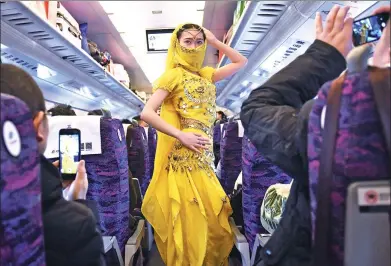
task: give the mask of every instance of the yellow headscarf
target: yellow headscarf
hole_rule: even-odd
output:
[[[188,70],[194,72],[198,72],[201,70],[205,56],[206,52],[207,44],[205,39],[204,44],[194,49],[189,49],[181,46],[177,36],[178,31],[187,23],[178,26],[174,31],[171,37],[170,44],[168,51],[166,65],[166,71],[174,68],[178,66],[181,66]]]

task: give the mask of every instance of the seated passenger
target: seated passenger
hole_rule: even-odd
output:
[[[111,117],[111,112],[108,110],[101,108],[103,109],[99,109],[93,110],[89,112],[88,111],[88,115],[102,116],[102,117],[111,118],[112,116]]]
[[[123,124],[132,124],[132,122],[128,119],[122,119],[121,122]]]
[[[143,120],[142,120],[140,116],[135,116],[137,117],[132,118],[137,121],[138,125],[141,127],[148,127],[149,125]]]
[[[40,89],[32,77],[21,69],[13,65],[5,64],[1,64],[1,84],[0,88],[1,92],[14,96],[25,102],[30,109],[33,115],[33,122],[39,147],[41,168],[42,204],[44,235],[46,258],[46,265],[61,266],[77,265],[84,266],[92,266],[104,264],[103,255],[103,244],[97,220],[98,216],[95,204],[86,200],[86,196],[88,188],[88,181],[84,161],[80,161],[78,168],[76,179],[72,182],[66,181],[61,182],[61,175],[57,168],[58,162],[54,165],[47,160],[43,155],[46,148],[49,128],[44,98]]]
[[[216,114],[216,120],[214,124],[214,125],[226,123],[228,121],[227,117],[223,111],[217,111]]]
[[[262,252],[262,265],[279,265],[302,266],[309,265],[311,258],[311,230],[309,198],[307,147],[307,125],[314,98],[324,83],[337,77],[346,69],[346,62],[345,57],[352,48],[352,18],[346,18],[349,8],[345,7],[334,6],[327,17],[325,25],[323,25],[320,13],[316,17],[316,39],[306,52],[272,77],[260,87],[254,90],[243,104],[241,114],[241,120],[244,126],[246,134],[262,155],[294,179],[284,214],[279,226],[265,246]]]
[[[48,113],[52,116],[76,116],[76,114],[75,112],[70,105],[60,104],[48,110]]]
[[[368,181],[390,180],[390,173],[389,162],[391,154],[388,154],[387,127],[382,120],[388,121],[389,131],[390,110],[390,20],[374,50],[372,62],[368,62],[371,47],[363,46],[357,48],[348,55],[348,70],[346,74],[335,80],[325,83],[320,90],[309,117],[308,142],[309,176],[312,218],[312,226],[316,260],[316,265],[324,265],[343,266],[345,259],[351,255],[356,258],[347,259],[347,265],[390,265],[389,240],[388,241],[388,263],[380,250],[387,244],[376,236],[376,243],[365,237],[365,243],[360,243],[360,250],[355,254],[351,254],[352,248],[350,243],[358,239],[351,235],[352,230],[348,223],[354,212],[349,209],[348,188],[353,182]],[[363,236],[376,235],[372,228],[364,226],[359,233]],[[376,13],[391,12],[390,6],[386,5],[376,10]],[[336,119],[332,118],[334,105],[336,109]],[[335,149],[328,151],[326,147],[333,147],[335,142]],[[327,137],[323,137],[323,132],[330,132]],[[337,123],[334,132],[333,122]],[[368,218],[368,213],[361,213]],[[359,218],[358,224],[363,225]],[[373,262],[375,256],[378,261]],[[326,168],[331,170],[328,174]],[[339,98],[340,104],[335,99]],[[331,140],[331,135],[336,138]],[[323,238],[326,234],[328,239]]]

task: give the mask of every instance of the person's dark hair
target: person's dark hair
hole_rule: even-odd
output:
[[[221,115],[222,119],[226,119],[226,116],[224,112],[222,111],[217,111],[217,113]]]
[[[106,118],[111,118],[112,116],[111,117],[111,112],[109,110],[101,109],[95,109],[97,110],[93,110],[88,113],[88,115],[95,116],[102,116]]]
[[[100,109],[95,109],[97,110],[93,110],[89,112],[88,111],[88,115],[90,115],[103,116],[103,111]]]
[[[70,105],[60,104],[48,110],[48,114],[49,112],[51,116],[76,116],[76,114],[75,112]]]
[[[131,124],[131,121],[128,119],[124,119],[120,122],[123,124]]]
[[[137,116],[132,118],[134,119],[132,120],[136,120],[137,122],[141,121],[141,117],[139,116]]]
[[[178,40],[179,40],[183,32],[187,30],[192,30],[192,29],[196,30],[200,30],[202,32],[204,40],[206,40],[206,35],[202,28],[198,25],[194,24],[186,24],[182,26],[182,28],[177,31],[177,36]]]
[[[11,95],[18,98],[26,103],[34,118],[37,113],[41,111],[46,112],[45,100],[44,99],[43,94],[37,83],[35,81],[29,74],[22,69],[16,66],[9,64],[1,64],[0,79],[0,92]]]

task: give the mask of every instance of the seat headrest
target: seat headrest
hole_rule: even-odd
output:
[[[350,51],[347,57],[347,65],[348,71],[352,73],[355,72],[361,72],[365,70],[367,68],[368,64],[368,59],[370,58],[372,50],[373,49],[371,45],[364,45],[356,47]]]
[[[1,117],[1,140],[2,149],[2,155],[10,155],[15,158],[19,157],[23,149],[22,143],[27,140],[22,141],[22,136],[28,133],[31,140],[34,140],[34,145],[32,142],[31,145],[33,147],[37,145],[35,136],[30,112],[28,106],[20,99],[10,95],[1,93],[1,110],[2,108]],[[20,116],[26,117],[21,119]],[[24,115],[26,114],[30,114],[29,116]]]
[[[58,158],[59,133],[60,129],[67,128],[76,128],[80,130],[81,134],[81,155],[89,155],[102,154],[101,139],[101,116],[56,116],[54,117],[49,117],[49,134],[47,146],[45,154],[45,158]]]

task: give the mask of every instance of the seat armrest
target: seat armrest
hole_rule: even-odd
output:
[[[247,243],[247,239],[245,237],[239,230],[235,223],[234,219],[231,216],[229,220],[229,221],[231,229],[234,235],[234,239],[236,243]]]
[[[103,239],[104,249],[104,253],[106,253],[111,249],[113,248],[113,242],[112,238],[114,237],[110,236],[103,236],[102,239]]]
[[[143,197],[141,189],[141,186],[139,180],[137,178],[133,178],[134,186],[137,194],[137,198],[138,196],[141,200],[142,203]]]
[[[263,248],[265,246],[268,241],[271,237],[271,234],[260,234],[260,244]]]
[[[261,248],[264,247],[271,236],[271,234],[257,234],[255,237],[254,245],[252,249],[251,264],[252,265],[254,265],[255,261],[255,257],[258,249],[260,246]]]
[[[102,239],[103,239],[104,247],[104,251],[106,254],[109,250],[114,249],[116,253],[118,261],[119,261],[120,265],[120,266],[124,266],[124,263],[122,255],[119,247],[118,242],[115,236],[103,236]]]
[[[239,252],[240,252],[242,260],[242,265],[245,266],[250,266],[250,253],[249,246],[247,240],[244,235],[240,232],[235,223],[234,218],[230,217],[229,221],[232,232],[233,232],[235,245]]]
[[[145,233],[145,220],[139,220],[138,223],[136,230],[133,235],[129,238],[125,246],[125,265],[128,266],[132,265],[133,261],[133,258],[140,246]]]
[[[140,243],[142,238],[143,238],[144,234],[145,220],[139,220],[137,227],[134,233],[128,240],[126,244],[127,245],[134,245],[139,246]]]

